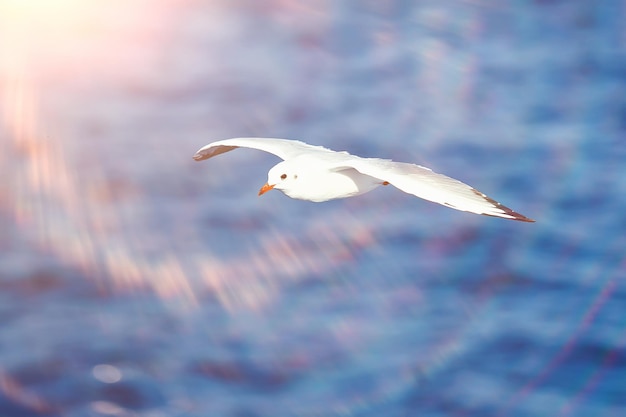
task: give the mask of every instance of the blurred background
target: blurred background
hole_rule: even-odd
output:
[[[0,416],[497,416],[623,416],[626,411],[626,255],[626,6],[623,1],[555,0],[379,0],[349,1],[315,0],[0,0]],[[360,197],[317,204],[289,199],[279,191],[256,197],[276,157],[253,150],[239,150],[199,164],[191,160],[195,150],[212,141],[237,136],[286,137],[366,156],[418,163],[461,180],[538,222],[523,223],[454,211],[384,186]]]

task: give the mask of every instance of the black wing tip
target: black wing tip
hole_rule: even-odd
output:
[[[502,211],[505,216],[483,213],[484,215],[503,218],[511,220],[533,223],[536,222],[535,220],[527,217],[509,208],[494,200],[482,193],[474,189],[472,191],[476,194],[480,196],[493,205],[498,209]]]
[[[503,213],[499,215],[495,214],[483,213],[482,214],[487,216],[494,217],[503,218],[508,220],[512,220],[533,223],[537,221],[527,217],[510,209],[500,204],[497,207],[503,211]]]
[[[521,214],[511,210],[511,212],[510,213],[506,213],[513,216],[513,220],[521,221],[530,223],[534,223],[537,221],[536,220],[529,218]]]
[[[234,146],[218,145],[220,146],[207,147],[203,148],[198,151],[192,156],[195,161],[200,161],[205,160],[210,158],[232,150],[238,148],[238,146]]]
[[[197,152],[197,153],[193,155],[193,159],[196,161],[201,161],[209,158],[210,157],[201,152]]]
[[[521,214],[516,212],[509,209],[509,211],[506,211],[506,214],[509,215],[511,220],[526,222],[531,223],[537,222],[535,220],[527,217]]]

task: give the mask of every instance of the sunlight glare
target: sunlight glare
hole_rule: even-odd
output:
[[[177,27],[175,11],[184,9],[185,2],[178,0],[137,0],[130,3],[122,0],[97,0],[86,2],[79,0],[0,0],[0,132],[2,151],[0,162],[10,174],[8,197],[3,197],[23,239],[33,246],[78,269],[97,284],[102,291],[140,291],[148,289],[163,300],[182,299],[186,307],[196,307],[201,301],[200,296],[208,290],[225,309],[260,309],[271,303],[284,287],[310,278],[312,273],[329,273],[339,265],[356,261],[357,251],[377,243],[366,225],[341,212],[334,218],[311,224],[304,233],[269,231],[253,248],[226,260],[211,254],[200,235],[196,235],[198,250],[181,252],[173,241],[148,227],[153,216],[151,198],[134,177],[121,174],[116,181],[105,170],[121,171],[115,161],[77,164],[77,159],[90,158],[84,140],[94,140],[75,134],[76,126],[88,123],[105,125],[101,140],[114,139],[115,132],[99,107],[91,113],[75,115],[83,108],[97,106],[100,95],[112,88],[132,95],[133,81],[154,75],[156,84],[164,81],[157,65],[164,39]],[[119,118],[120,108],[102,108]]]

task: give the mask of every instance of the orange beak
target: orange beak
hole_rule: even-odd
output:
[[[263,185],[261,189],[260,189],[258,194],[259,196],[269,191],[274,188],[275,185],[270,185],[267,183]]]

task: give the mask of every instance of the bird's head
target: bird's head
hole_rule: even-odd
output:
[[[277,189],[285,192],[294,186],[298,178],[297,167],[287,161],[282,161],[269,170],[267,183],[259,190],[259,195],[261,195],[272,189]]]

